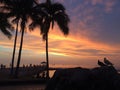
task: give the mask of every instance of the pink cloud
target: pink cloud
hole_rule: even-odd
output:
[[[108,13],[112,11],[113,10],[113,6],[117,3],[117,0],[92,0],[92,5],[95,5],[100,4],[104,5],[104,9],[106,13]]]
[[[112,11],[114,6],[116,2],[115,1],[117,0],[113,1],[114,0],[110,1],[107,1],[105,4],[105,11],[108,13]]]
[[[106,0],[92,0],[91,1],[93,5],[100,4],[104,3],[102,2]]]

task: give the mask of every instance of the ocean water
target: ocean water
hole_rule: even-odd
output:
[[[16,86],[0,86],[0,90],[45,90],[45,85],[18,85]]]

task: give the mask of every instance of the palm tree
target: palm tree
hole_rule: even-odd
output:
[[[33,18],[35,22],[34,22],[30,25],[30,29],[31,27],[32,29],[36,26],[38,25],[39,26],[40,24],[41,31],[42,37],[43,35],[43,40],[47,41],[46,42],[46,54],[47,70],[47,78],[49,78],[49,65],[48,50],[48,34],[50,27],[51,23],[52,24],[52,28],[53,30],[54,22],[58,22],[57,23],[60,29],[64,34],[64,35],[68,35],[69,33],[69,31],[68,24],[70,20],[68,16],[65,11],[65,9],[63,5],[59,3],[52,3],[51,0],[46,0],[46,2],[44,3],[40,3],[42,4],[37,5],[36,10],[37,8],[38,13],[36,17],[40,18],[36,21],[35,17]],[[38,21],[39,20],[41,21]]]
[[[7,19],[7,18],[6,14],[1,12],[0,15],[0,31],[10,39],[11,39],[12,35],[9,30],[12,30],[12,26],[11,25]]]
[[[35,5],[33,4],[37,2],[34,0],[7,0],[9,1],[5,0],[6,1],[2,0],[0,1],[3,2],[5,4],[4,8],[8,10],[9,10],[8,16],[11,17],[12,17],[13,21],[12,19],[12,23],[13,23],[15,24],[16,22],[16,33],[15,37],[14,46],[13,52],[12,63],[11,73],[13,73],[14,59],[16,44],[18,29],[18,25],[20,25],[21,31],[21,38],[18,57],[15,73],[15,77],[19,76],[18,75],[18,73],[21,57],[22,48],[23,42],[23,38],[25,30],[25,28],[29,18],[32,14],[32,13],[34,10],[33,6]]]
[[[15,56],[16,46],[18,33],[18,27],[19,21],[17,21],[16,24],[16,30],[14,42],[13,52],[12,56],[11,65],[11,70],[10,75],[13,76],[14,63]]]
[[[19,6],[20,9],[21,7],[20,14],[20,18],[18,19],[21,19],[20,28],[21,26],[21,31],[22,35],[21,33],[21,39],[19,51],[18,59],[16,68],[15,73],[15,77],[18,77],[18,72],[21,58],[21,54],[23,42],[23,38],[25,30],[25,27],[27,23],[29,16],[32,16],[32,13],[34,9],[33,10],[34,0],[28,0],[30,1],[26,0],[21,0],[19,3],[20,8]]]
[[[17,12],[19,11],[16,11],[20,9],[18,8],[17,7],[17,3],[15,3],[15,0],[1,0],[2,3],[4,3],[4,6],[2,6],[3,9],[7,9],[7,10],[11,12],[9,14],[8,12],[8,17],[11,18],[11,17],[15,17],[12,21],[13,24],[16,24],[16,30],[14,42],[14,46],[13,51],[11,63],[11,71],[10,75],[12,76],[13,74],[14,62],[16,47],[17,40],[18,32],[18,28],[19,20],[20,20]]]

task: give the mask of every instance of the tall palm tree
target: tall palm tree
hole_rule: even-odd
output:
[[[1,4],[2,3],[5,5],[1,7],[4,8],[2,9],[9,11],[9,13],[7,13],[9,18],[14,17],[12,21],[13,24],[16,24],[16,30],[14,42],[13,52],[12,56],[11,65],[11,71],[10,75],[12,76],[13,74],[14,62],[16,47],[17,40],[18,32],[18,26],[20,18],[19,20],[18,10],[17,12],[17,10],[21,9],[17,7],[18,2],[17,4],[16,1],[17,0],[1,0]]]
[[[13,53],[12,62],[12,66],[11,73],[13,73],[13,69],[14,59],[16,44],[18,29],[18,25],[20,25],[21,31],[21,38],[18,57],[15,73],[15,77],[19,76],[18,75],[18,72],[20,64],[21,56],[23,41],[24,31],[25,33],[25,28],[29,18],[32,14],[32,13],[34,10],[33,5],[34,7],[34,3],[36,3],[36,0],[1,0],[1,2],[2,2],[6,5],[3,7],[9,11],[8,16],[11,17],[12,17],[13,21],[12,19],[12,23],[13,23],[15,24],[16,22],[16,33],[15,37],[14,46]]]
[[[16,24],[16,30],[14,42],[13,52],[12,56],[11,65],[11,70],[10,75],[13,76],[14,63],[15,55],[16,47],[17,41],[18,31],[18,27],[19,21],[17,21]]]
[[[18,72],[20,64],[21,56],[22,47],[23,43],[23,38],[25,30],[25,27],[27,23],[29,16],[32,16],[32,13],[34,9],[33,10],[34,0],[28,0],[30,1],[26,0],[21,0],[19,3],[20,7],[18,8],[21,8],[20,13],[20,18],[18,19],[21,19],[20,28],[21,26],[21,31],[22,35],[21,33],[21,39],[19,51],[18,59],[16,68],[15,73],[15,77],[18,77]]]
[[[0,0],[1,4],[5,4],[4,5],[0,7],[2,11],[2,13],[1,14],[5,14],[3,11],[6,10],[6,5],[10,4],[8,2],[10,2],[9,0]],[[11,66],[12,66],[11,68],[11,74],[13,73],[13,63],[14,63],[15,48],[16,48],[16,43],[14,43],[14,50],[13,50],[12,63],[11,63]],[[2,23],[8,23],[6,22],[6,19],[9,18],[7,17],[5,18],[5,17],[1,17],[0,22],[2,22]],[[15,36],[15,41],[14,42],[16,42],[17,38],[16,36],[17,34]],[[9,36],[11,36],[9,32],[7,32]],[[1,21],[1,20],[4,20],[4,21]],[[6,14],[8,14],[7,12]],[[8,8],[7,9],[8,10]],[[0,15],[1,16],[1,15]],[[3,15],[2,15],[3,16]],[[7,15],[8,16],[8,15]],[[3,26],[3,25],[2,26]],[[17,32],[17,31],[16,31]]]
[[[36,8],[38,12],[36,13],[38,13],[37,16],[39,19],[31,24],[30,27],[34,28],[35,26],[40,25],[41,31],[42,37],[43,35],[43,40],[47,41],[46,42],[46,54],[47,70],[47,78],[49,78],[49,65],[48,50],[48,35],[50,27],[51,23],[52,24],[52,28],[53,30],[54,22],[55,22],[57,23],[60,29],[64,34],[64,35],[68,35],[69,33],[69,31],[68,24],[70,20],[68,16],[65,11],[65,9],[63,5],[59,3],[52,3],[51,0],[46,0],[46,2],[44,3],[42,3],[38,5],[37,6]],[[35,19],[35,18],[36,17],[32,18]]]
[[[12,36],[12,34],[10,32],[12,29],[12,27],[8,20],[7,21],[7,17],[6,14],[1,12],[0,15],[0,31],[10,39]],[[10,31],[9,31],[9,30],[10,30]]]

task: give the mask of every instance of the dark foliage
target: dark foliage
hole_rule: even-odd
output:
[[[34,5],[36,4],[36,0],[0,0],[1,3],[3,3],[3,6],[0,7],[2,10],[7,11],[6,14],[7,12],[7,17],[12,19],[12,23],[17,25],[16,26],[16,28],[18,32],[18,25],[20,25],[21,33],[21,38],[19,51],[17,64],[15,74],[17,75],[15,75],[17,78],[20,63],[21,57],[22,48],[23,42],[24,33],[27,25],[27,23],[29,19],[33,14],[32,14],[34,11]],[[16,32],[14,44],[13,58],[15,54],[16,39],[17,41],[16,37],[17,39],[17,32]],[[12,65],[13,63],[14,57],[12,60]],[[13,65],[12,66],[13,68]]]
[[[50,24],[52,24],[52,28],[54,27],[54,23],[57,22],[58,26],[59,26],[61,31],[66,35],[70,32],[69,31],[68,24],[70,20],[68,16],[65,11],[65,8],[62,4],[58,3],[53,3],[49,0],[48,0],[44,3],[38,4],[35,8],[36,11],[35,11],[33,18],[32,16],[33,21],[30,26],[30,29],[34,29],[36,26],[40,26],[41,33],[43,36],[44,41],[45,39],[46,32],[47,33],[49,32]]]
[[[54,26],[55,21],[57,23],[60,28],[60,30],[65,34],[63,35],[67,35],[69,34],[69,30],[68,25],[69,21],[70,21],[68,16],[65,12],[65,9],[63,5],[59,3],[52,3],[51,0],[46,0],[46,2],[44,3],[38,4],[35,8],[35,12],[33,14],[34,16],[32,18],[33,21],[30,25],[30,29],[32,29],[32,30],[37,26],[41,27],[40,28],[40,31],[43,37],[43,40],[47,41],[46,42],[46,54],[47,70],[47,78],[49,78],[49,72],[48,68],[49,68],[48,48],[48,35],[51,24],[52,26],[52,30]]]
[[[9,32],[13,30],[11,29],[13,29],[11,24],[9,22],[7,18],[7,15],[3,13],[0,13],[0,31],[10,39],[12,36],[11,32]]]

